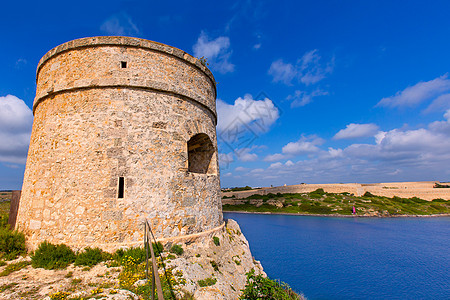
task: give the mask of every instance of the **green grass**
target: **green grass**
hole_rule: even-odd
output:
[[[373,195],[367,192],[362,197],[353,196],[348,193],[325,193],[322,188],[306,194],[295,193],[258,195],[252,195],[241,200],[248,200],[243,204],[234,205],[228,204],[223,205],[223,211],[230,211],[262,212],[279,213],[323,214],[352,215],[352,207],[355,206],[357,215],[371,215],[373,214],[382,216],[399,215],[417,215],[446,214],[450,213],[450,202],[442,199],[436,199],[432,201],[427,201],[416,197],[410,198],[405,198],[395,197],[391,198]],[[267,200],[276,200],[282,203],[284,207],[278,208],[277,206],[268,204]],[[258,206],[249,203],[253,199],[262,199],[262,205]]]

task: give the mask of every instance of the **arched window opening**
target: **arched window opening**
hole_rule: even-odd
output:
[[[207,174],[214,154],[214,148],[209,136],[203,133],[199,134],[195,135],[188,141],[188,172]]]

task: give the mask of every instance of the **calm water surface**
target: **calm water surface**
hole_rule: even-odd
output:
[[[224,213],[225,218],[230,218],[237,221],[249,242],[253,256],[260,261],[269,277],[277,278],[290,284],[293,289],[303,293],[309,300],[318,299],[450,299],[450,217],[434,218],[345,218]]]

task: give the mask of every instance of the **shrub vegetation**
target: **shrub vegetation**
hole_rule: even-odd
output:
[[[304,299],[304,297],[296,293],[290,288],[288,284],[282,282],[278,282],[270,279],[261,275],[255,275],[254,268],[251,271],[247,273],[247,281],[242,294],[239,299],[252,300],[262,299],[293,300],[297,300]]]
[[[76,257],[75,253],[66,245],[60,244],[55,245],[48,242],[44,240],[39,246],[37,250],[33,253],[31,257],[32,261],[32,265],[34,268],[55,269],[65,269],[67,266],[75,261]]]
[[[87,266],[91,267],[101,262],[102,261],[107,261],[105,260],[111,259],[112,255],[97,248],[93,249],[89,247],[84,249],[84,250],[77,254],[74,264],[78,266]]]
[[[170,252],[174,253],[178,255],[182,255],[184,251],[181,245],[178,245],[176,244],[171,247]]]
[[[391,198],[380,196],[376,196],[367,191],[363,196],[358,197],[348,193],[325,193],[322,188],[309,193],[288,193],[282,194],[252,195],[243,199],[245,204],[239,204],[235,205],[227,204],[223,205],[223,211],[230,211],[266,212],[283,213],[322,214],[326,215],[329,214],[352,215],[352,206],[355,206],[357,215],[376,215],[380,216],[403,215],[415,215],[446,214],[450,214],[450,202],[442,199],[435,199],[432,201],[427,201],[416,197],[408,198],[395,197]],[[271,204],[266,200],[275,200],[283,204],[281,208]],[[250,199],[262,199],[262,203],[257,204],[250,204]]]
[[[30,265],[30,262],[28,261],[19,261],[21,262],[12,263],[6,266],[6,268],[0,273],[0,277],[3,276],[7,276],[13,272],[20,270]]]
[[[25,242],[25,237],[23,233],[16,231],[12,231],[5,227],[1,227],[0,230],[0,258],[7,260],[11,260],[17,258],[17,256],[26,253]]]
[[[212,286],[212,285],[216,284],[217,280],[217,279],[213,277],[210,277],[205,279],[199,280],[197,281],[200,287]]]

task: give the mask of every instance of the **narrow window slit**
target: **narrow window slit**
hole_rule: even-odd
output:
[[[125,61],[121,61],[121,68],[127,68],[127,62]]]
[[[118,195],[119,200],[120,198],[124,198],[124,177],[119,177]]]

